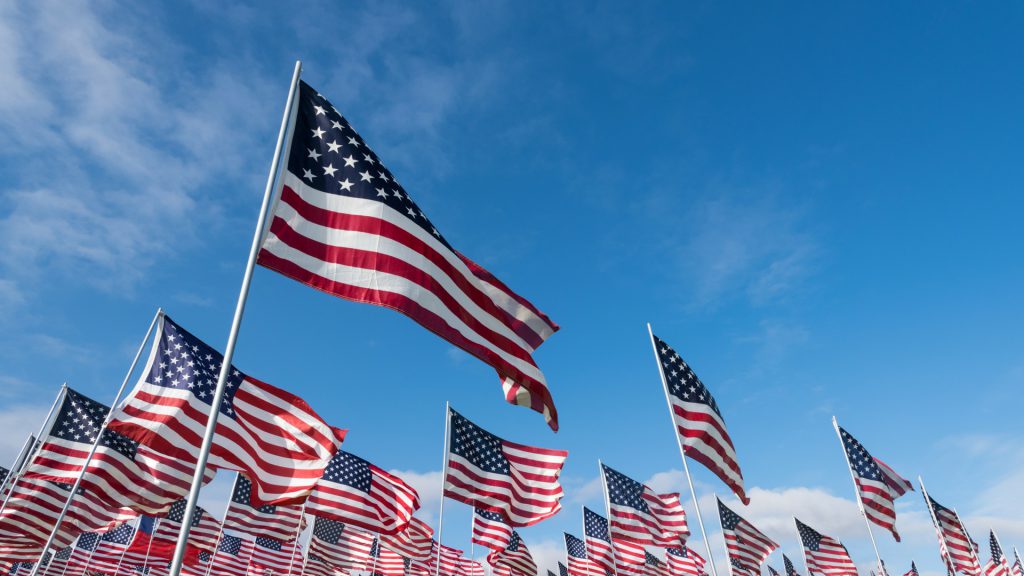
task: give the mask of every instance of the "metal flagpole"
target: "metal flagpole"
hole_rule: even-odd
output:
[[[598,458],[599,471],[604,498],[606,515],[607,515],[607,525],[609,537],[609,543],[613,553],[614,574],[618,575],[618,568],[615,545],[611,535],[611,513],[606,481],[601,460]]]
[[[59,392],[33,441],[29,443],[31,446],[28,451],[20,461],[16,461],[16,467],[11,469],[10,476],[17,474],[11,482],[10,488],[3,501],[0,505],[0,513],[1,515],[14,491],[17,483],[22,479],[21,474],[24,469],[30,462],[40,444],[39,439],[48,427],[55,411],[65,397],[67,390],[67,385],[65,381],[62,385]]]
[[[956,570],[954,565],[946,547],[944,537],[940,526],[933,508],[931,505],[931,501],[922,479],[919,475],[918,480],[931,517],[938,536],[940,548],[940,554],[945,559],[951,575],[956,575]]]
[[[101,441],[103,433],[112,417],[115,409],[123,394],[157,322],[163,315],[162,308],[158,308],[141,342],[111,406],[103,421],[78,473],[69,495],[55,521],[54,526],[47,540],[42,549],[44,555],[50,548],[66,515],[72,504],[93,457]],[[39,569],[39,564],[37,562],[29,576],[37,576]]]
[[[0,512],[1,514],[13,489],[22,468],[34,446],[36,437],[30,434],[11,467],[2,485],[0,485],[0,494],[3,494],[5,489],[11,488],[4,496],[2,504],[0,504]]]
[[[212,402],[205,432],[185,509],[181,528],[169,572],[169,576],[180,576],[186,548],[186,542],[195,510],[216,428],[217,420],[231,367],[232,359],[264,229],[268,210],[276,181],[286,135],[289,129],[301,71],[301,60],[296,62],[271,165],[247,263],[245,269],[239,294]]]
[[[474,505],[474,508],[471,514],[470,548],[470,555],[469,557],[472,562],[474,560],[475,548],[474,534],[475,530],[476,509]]]
[[[449,455],[450,425],[450,403],[446,401],[445,416],[445,434],[443,443],[444,447],[439,512],[439,518],[437,530],[437,554],[435,560],[435,576],[439,576],[440,568],[440,560],[442,553],[442,531],[443,525],[444,493],[447,477]]]
[[[707,562],[711,565],[712,576],[718,576],[710,545],[706,532],[691,476],[688,467],[685,447],[679,437],[672,408],[667,381],[654,339],[653,332],[649,322],[647,326],[659,373],[662,381],[674,435],[677,440],[685,473],[690,490],[693,504],[708,557]],[[730,564],[730,574],[732,574],[731,563]]]
[[[971,553],[978,567],[982,569],[982,565],[976,551],[974,547],[974,540],[970,536],[959,514],[954,507],[953,511],[957,518],[959,524],[961,528],[968,540],[968,547],[971,551]]]
[[[833,415],[832,422],[835,430],[840,442],[841,448],[849,469],[855,492],[855,499],[862,516],[865,522],[871,543],[876,554],[879,570],[879,574],[884,576],[886,573],[873,533],[861,496],[854,471],[841,434],[836,417]]]

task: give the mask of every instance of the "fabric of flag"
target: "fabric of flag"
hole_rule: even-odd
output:
[[[301,398],[250,377],[232,366],[221,405],[208,466],[245,473],[254,482],[253,505],[301,503],[311,491],[339,446],[344,434],[327,425]],[[135,388],[114,412],[109,428],[168,455],[184,459],[193,458],[201,444],[208,418],[223,356],[165,316],[161,315],[147,366]]]
[[[402,531],[409,523],[415,510],[419,509],[419,500],[417,492],[403,480],[363,459],[339,449],[327,466],[323,476],[317,483],[306,504],[306,512],[337,520],[346,524],[381,534],[395,534]]]
[[[690,533],[687,524],[685,512],[678,493],[657,494],[652,489],[602,463],[603,479],[608,497],[610,529],[613,540],[623,540],[664,547],[679,547],[684,545]]]
[[[89,463],[80,486],[114,507],[125,507],[147,514],[162,514],[174,501],[187,496],[195,469],[195,455],[190,455],[190,462],[161,453],[112,430],[103,430],[103,423],[109,411],[109,407],[68,388],[62,402],[36,456],[25,472],[26,477],[69,483],[75,483],[87,459]],[[204,483],[211,481],[215,472],[209,469],[204,476]],[[96,451],[89,461],[89,453],[98,436],[99,440]]]
[[[246,576],[253,552],[253,542],[231,535],[224,534],[209,564],[211,576]]]
[[[566,567],[567,575],[561,573],[560,576],[606,576],[611,573],[588,558],[585,542],[568,533],[564,533],[568,566]]]
[[[135,533],[135,527],[126,523],[111,530],[99,537],[89,559],[88,568],[89,572],[96,572],[104,574],[126,574],[130,570],[119,570],[123,556]]]
[[[379,539],[382,546],[414,561],[424,563],[430,561],[433,538],[433,529],[420,519],[413,517],[406,528],[397,534],[393,535],[381,535]]]
[[[187,543],[199,550],[211,552],[215,551],[218,547],[221,531],[221,524],[211,514],[200,507],[196,507]],[[156,526],[153,535],[153,540],[165,540],[173,543],[177,541],[183,520],[186,501],[182,500],[173,505],[164,517],[162,517]]]
[[[729,486],[744,504],[750,504],[744,490],[744,482],[733,443],[727,431],[724,419],[717,403],[709,391],[693,371],[675,350],[657,336],[653,336],[659,360],[659,368],[667,384],[676,431],[687,456],[704,465]]]
[[[983,568],[983,573],[987,576],[1011,576],[1011,570],[1007,559],[1000,546],[994,531],[990,531],[990,559]]]
[[[666,549],[666,557],[670,574],[674,576],[703,576],[705,573],[704,568],[706,564],[705,559],[688,547],[683,547],[679,548],[670,548]]]
[[[718,500],[719,513],[728,555],[733,566],[742,573],[752,576],[759,576],[761,566],[773,550],[780,546],[769,538],[747,521],[734,512]]]
[[[513,530],[508,544],[505,548],[491,551],[487,557],[487,562],[493,567],[507,569],[514,576],[537,576],[537,566],[527,547],[517,532]]]
[[[486,572],[482,563],[464,558],[459,561],[460,563],[459,571],[460,576],[485,576]]]
[[[472,526],[472,542],[493,550],[500,550],[506,548],[509,544],[513,530],[506,522],[502,514],[481,509],[475,507]]]
[[[825,576],[857,576],[856,566],[850,557],[846,547],[838,540],[821,534],[795,518],[796,525],[800,536],[807,560],[807,568],[810,573]]]
[[[894,500],[913,488],[910,483],[896,474],[891,468],[875,458],[851,435],[843,428],[839,427],[840,436],[855,479],[856,487],[866,515],[872,522],[890,531],[897,542],[901,540],[895,526],[896,514]]]
[[[457,576],[461,562],[463,551],[446,545],[441,545],[435,541],[432,542],[431,562],[429,565],[430,572],[434,574],[436,566],[440,566],[439,572],[440,576]]]
[[[781,576],[779,572],[771,566],[767,564],[767,568],[770,576]]]
[[[952,564],[955,570],[967,576],[978,576],[983,572],[978,560],[973,542],[963,528],[959,518],[954,511],[941,505],[928,495],[928,500],[933,512],[940,543],[940,548]]]
[[[302,555],[295,541],[283,542],[277,539],[264,536],[257,536],[253,542],[250,562],[248,568],[249,576],[284,576],[297,575],[301,572],[302,560]]]
[[[614,573],[616,569],[616,559],[606,519],[588,508],[583,507],[584,521],[584,533],[587,558],[602,570],[608,573]]]
[[[1018,554],[1015,547],[1014,550],[1014,556],[1015,560],[1011,570],[1013,576],[1024,576],[1024,564]]]
[[[257,263],[317,289],[353,301],[378,305],[399,311],[446,340],[497,369],[508,402],[541,412],[552,429],[558,430],[557,413],[544,377],[531,355],[559,327],[525,299],[515,293],[487,271],[454,249],[337,110],[304,81],[300,86],[293,118],[293,135],[286,152],[286,167]]]
[[[383,576],[403,576],[405,571],[405,565],[404,558],[397,553],[385,548],[380,545],[379,539],[375,539],[372,544],[369,558],[365,569],[373,574],[377,574]]]
[[[305,568],[303,572],[303,576],[345,576],[348,574],[333,567],[324,560],[315,554],[308,553],[305,563]]]
[[[795,567],[792,561],[783,553],[783,559],[786,576],[800,576]]]
[[[483,509],[501,513],[512,527],[530,526],[554,515],[561,509],[562,487],[558,480],[567,455],[567,451],[538,448],[506,441],[477,426],[451,408],[449,414],[449,446],[448,463],[445,472],[444,496]]]
[[[645,560],[642,572],[644,576],[669,576],[667,565],[660,559],[646,551],[645,553]]]
[[[916,567],[916,563],[912,561],[912,564],[910,570],[903,575],[905,576],[920,576],[917,568]]]
[[[370,554],[374,539],[372,534],[330,519],[316,516],[309,548],[310,552],[314,553],[334,568],[348,572],[363,570],[367,562],[371,559]]]
[[[237,475],[231,499],[223,523],[224,529],[254,536],[264,536],[283,541],[289,541],[295,539],[304,523],[303,509],[302,505],[253,505],[251,501],[252,483],[245,476]]]

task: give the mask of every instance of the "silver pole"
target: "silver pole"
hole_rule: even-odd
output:
[[[855,500],[865,522],[871,543],[876,554],[876,558],[878,562],[879,574],[884,576],[886,573],[873,533],[866,511],[861,498],[859,489],[847,451],[835,416],[833,416],[832,422],[837,435],[840,441],[840,445],[849,469],[855,492]]]
[[[184,512],[181,529],[168,576],[180,576],[186,548],[186,542],[191,526],[216,428],[219,411],[224,394],[247,298],[265,225],[267,214],[277,177],[283,147],[289,127],[301,70],[301,61],[296,61],[292,79],[279,131],[278,138],[266,184],[264,195],[230,330],[203,440],[198,457],[196,468]]]
[[[923,479],[919,475],[918,480],[922,490],[923,495],[935,528],[939,542],[941,555],[943,555],[952,576],[956,574],[956,570],[946,546],[944,537],[939,523],[937,517],[931,504],[931,500],[923,483]]]
[[[707,537],[692,479],[688,468],[685,447],[679,437],[675,422],[667,381],[654,339],[653,332],[649,322],[647,326],[652,346],[662,382],[673,431],[673,433],[677,440],[685,473],[689,487],[693,504],[708,557],[707,562],[711,565],[712,576],[718,576],[709,541]],[[731,562],[729,568],[732,575]]]
[[[93,457],[101,441],[103,433],[111,419],[115,409],[122,396],[157,322],[163,315],[162,309],[158,308],[141,342],[111,406],[101,425],[78,474],[68,497],[61,511],[47,540],[42,549],[44,556],[48,551],[59,530],[60,526],[71,506]],[[39,568],[38,562],[29,576],[37,576]]]
[[[0,505],[0,513],[1,515],[11,497],[18,482],[22,479],[21,474],[23,470],[29,463],[34,455],[40,444],[39,439],[48,428],[50,422],[57,407],[63,400],[67,391],[67,385],[65,381],[61,387],[58,394],[50,408],[34,440],[30,435],[30,446],[28,452],[16,462],[16,466],[10,472],[11,476],[18,474],[11,482],[10,488],[3,501]]]
[[[475,545],[474,538],[475,526],[476,508],[474,505],[471,515],[470,548],[470,553],[469,557],[472,562],[474,560],[475,550]]]
[[[446,401],[445,429],[444,442],[443,440],[444,449],[441,484],[439,515],[439,520],[437,530],[437,542],[438,546],[437,553],[435,560],[435,576],[439,576],[440,566],[440,560],[442,553],[442,530],[443,526],[444,492],[447,476],[449,453],[449,441],[450,435],[449,431],[450,423],[450,403]]]
[[[617,553],[614,542],[611,536],[611,518],[610,501],[608,495],[606,480],[603,470],[602,462],[598,458],[599,471],[604,499],[606,515],[607,515],[606,521],[610,542],[609,541],[613,554],[613,572],[618,575]]]

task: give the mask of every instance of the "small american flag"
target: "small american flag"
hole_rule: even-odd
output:
[[[119,526],[101,536],[92,553],[89,563],[89,570],[105,574],[124,574],[128,570],[118,570],[124,555],[135,534],[135,527],[127,523]]]
[[[1015,547],[1014,548],[1014,555],[1015,561],[1013,565],[1011,570],[1013,576],[1024,576],[1024,564],[1019,556]]]
[[[680,575],[689,576],[703,576],[705,572],[704,568],[706,564],[705,559],[688,547],[682,547],[680,548],[670,548],[666,549],[666,556],[668,563],[670,573],[676,576]]]
[[[546,315],[451,246],[374,153],[330,103],[307,84],[301,82],[279,196],[258,259],[259,264],[315,288],[346,299],[383,306],[404,313],[424,327],[497,369],[508,402],[541,412],[551,427],[557,431],[557,413],[544,377],[531,356],[535,349],[559,328]]]
[[[255,536],[264,536],[283,541],[294,540],[305,525],[302,505],[266,505],[254,506],[251,502],[252,483],[240,473],[236,478],[231,500],[224,518],[223,527],[225,529]]]
[[[436,540],[432,542],[432,548],[431,559],[428,568],[431,574],[437,572],[442,576],[458,576],[459,568],[461,563],[463,551],[449,546],[437,544]],[[437,568],[438,563],[440,567],[438,572]]]
[[[589,559],[584,542],[578,538],[568,533],[564,533],[568,565],[566,568],[566,574],[560,574],[560,576],[606,576],[612,573],[602,568],[597,564]],[[560,562],[560,568],[564,567]]]
[[[912,485],[893,471],[890,467],[874,457],[851,435],[844,429],[837,425],[854,477],[859,496],[868,519],[891,532],[896,541],[900,541],[900,537],[895,527],[895,499],[913,489]]]
[[[793,563],[785,554],[783,554],[784,568],[785,568],[786,576],[800,576],[798,572],[797,572]]]
[[[686,515],[677,493],[658,494],[648,487],[602,463],[602,474],[608,497],[610,529],[613,540],[622,540],[664,547],[678,547],[684,545],[690,533],[687,526]]]
[[[955,570],[969,576],[979,576],[983,571],[976,554],[976,546],[964,529],[957,514],[952,510],[941,505],[929,495],[927,499],[933,512],[940,545],[940,551],[952,563]]]
[[[216,567],[218,571],[217,576],[247,576],[247,570],[252,558],[253,548],[253,542],[234,536],[225,534],[222,537],[216,552],[210,561],[211,565]]]
[[[910,569],[906,574],[905,572],[904,576],[920,576],[917,567],[916,569],[916,564],[912,560],[912,564]]]
[[[767,568],[770,576],[781,576],[779,572],[776,569],[769,565],[766,565]]]
[[[678,353],[666,343],[652,334],[659,362],[659,368],[667,384],[673,417],[679,439],[685,449],[685,454],[708,468],[730,487],[744,504],[749,504],[749,498],[745,495],[742,476],[734,447],[717,403],[710,392]]]
[[[482,563],[464,558],[460,562],[459,572],[460,576],[485,576],[486,572]]]
[[[614,573],[616,569],[615,555],[606,519],[588,508],[583,507],[584,523],[584,532],[586,548],[586,557],[592,562],[608,573]]]
[[[349,572],[363,570],[367,562],[371,560],[370,554],[374,538],[372,534],[346,525],[338,521],[316,516],[309,549],[311,554],[315,554],[335,568]]]
[[[492,550],[487,557],[487,562],[497,569],[505,568],[514,576],[537,576],[537,565],[528,549],[517,532],[513,531],[508,544],[504,549]]]
[[[312,514],[333,519],[380,534],[395,534],[404,530],[411,520],[413,512],[419,508],[419,500],[417,492],[401,479],[361,458],[339,449],[331,460],[306,504],[306,511]]]
[[[380,542],[382,546],[416,562],[425,563],[429,562],[431,557],[433,529],[420,519],[413,517],[406,529],[396,535],[380,535]]]
[[[759,576],[761,566],[773,550],[780,546],[769,538],[747,521],[731,510],[718,500],[719,513],[728,555],[731,563],[739,572],[753,576]]]
[[[371,547],[370,558],[365,569],[371,573],[371,575],[376,574],[383,576],[403,576],[405,571],[405,563],[404,558],[397,553],[382,547],[379,540],[375,539]]]
[[[795,518],[796,524],[806,556],[809,573],[827,576],[857,576],[856,567],[844,545],[838,540],[821,534]]]
[[[472,531],[472,542],[493,550],[505,549],[509,544],[513,530],[506,522],[503,515],[475,507],[473,516]]]
[[[313,553],[309,553],[306,558],[304,576],[347,576],[348,573],[335,568],[331,566],[323,559]]]
[[[529,526],[554,515],[561,509],[560,500],[564,492],[558,480],[568,452],[533,447],[506,441],[477,426],[450,408],[449,413],[450,439],[448,465],[445,473],[444,496],[473,506],[503,514],[512,527]]]
[[[211,514],[200,507],[197,506],[192,522],[187,544],[201,551],[213,552],[217,549],[221,531],[221,524]],[[161,542],[173,552],[173,547],[179,536],[184,516],[186,501],[182,499],[171,506],[170,510],[158,522],[152,535],[153,542]]]
[[[668,568],[663,561],[648,552],[645,552],[645,560],[642,572],[644,576],[669,576]]]
[[[264,536],[257,536],[253,543],[251,557],[248,568],[249,576],[287,576],[299,573],[302,563],[302,554],[296,542],[283,542],[277,539]]]
[[[209,460],[209,466],[243,472],[255,482],[253,504],[276,504],[301,503],[313,488],[340,444],[343,434],[327,425],[301,398],[250,377],[232,367],[226,386]],[[165,316],[161,315],[148,364],[135,388],[115,411],[109,428],[163,453],[180,458],[193,458],[202,441],[223,356]]]
[[[991,555],[990,559],[985,565],[983,569],[985,576],[1011,576],[1011,570],[1007,559],[999,543],[994,531],[990,531],[990,538],[989,542]]]

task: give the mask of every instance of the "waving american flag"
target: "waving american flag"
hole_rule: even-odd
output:
[[[306,504],[306,509],[309,513],[341,521],[347,524],[385,535],[396,534],[404,530],[411,520],[413,512],[419,508],[419,498],[417,492],[403,480],[359,457],[339,449],[330,462]]]
[[[537,576],[537,566],[531,554],[517,532],[513,531],[508,544],[505,548],[491,551],[487,557],[487,562],[496,568],[505,568],[515,576]]]
[[[568,533],[564,533],[564,536],[568,566],[560,564],[560,576],[608,576],[612,572],[603,568],[588,558],[586,547],[582,540]],[[561,571],[564,566],[565,574]]]
[[[374,540],[374,536],[370,533],[345,525],[338,521],[320,517],[316,517],[309,549],[310,553],[318,556],[334,568],[346,571],[357,571],[365,569],[366,563],[371,560],[371,552]]]
[[[236,477],[232,496],[222,524],[225,529],[255,536],[263,536],[282,541],[294,540],[305,525],[302,505],[252,505],[252,483],[244,476],[240,474]]]
[[[719,514],[728,555],[732,566],[741,573],[753,576],[759,576],[761,564],[765,562],[769,554],[780,546],[750,523],[741,517],[718,500]]]
[[[846,547],[838,540],[821,534],[797,519],[794,519],[801,539],[810,573],[825,576],[857,576],[856,566],[850,557]]]
[[[426,563],[430,561],[433,541],[433,529],[420,519],[413,517],[406,528],[397,534],[391,535],[380,535],[379,540],[382,546],[395,552],[404,557],[420,563]]]
[[[669,548],[684,545],[690,533],[687,524],[686,515],[677,493],[657,494],[650,488],[602,463],[602,477],[605,484],[610,514],[609,520],[612,538]]]
[[[990,559],[983,568],[983,572],[985,576],[1011,576],[1011,569],[1007,559],[994,532],[990,530],[990,537],[989,541],[990,547]]]
[[[493,550],[505,549],[509,544],[513,530],[507,523],[502,514],[481,509],[475,507],[472,524],[472,542]]]
[[[967,576],[979,576],[983,572],[976,553],[976,545],[967,533],[955,511],[940,504],[928,495],[926,495],[926,500],[932,512],[939,539],[940,551],[952,564],[955,570]]]
[[[683,547],[679,548],[667,548],[666,555],[670,573],[674,575],[693,576],[703,576],[705,572],[704,568],[706,564],[705,559],[688,547]]]
[[[850,466],[865,515],[874,523],[890,531],[897,542],[901,540],[895,526],[896,513],[895,508],[895,499],[913,489],[912,485],[893,471],[890,467],[872,456],[861,443],[836,423]]]

